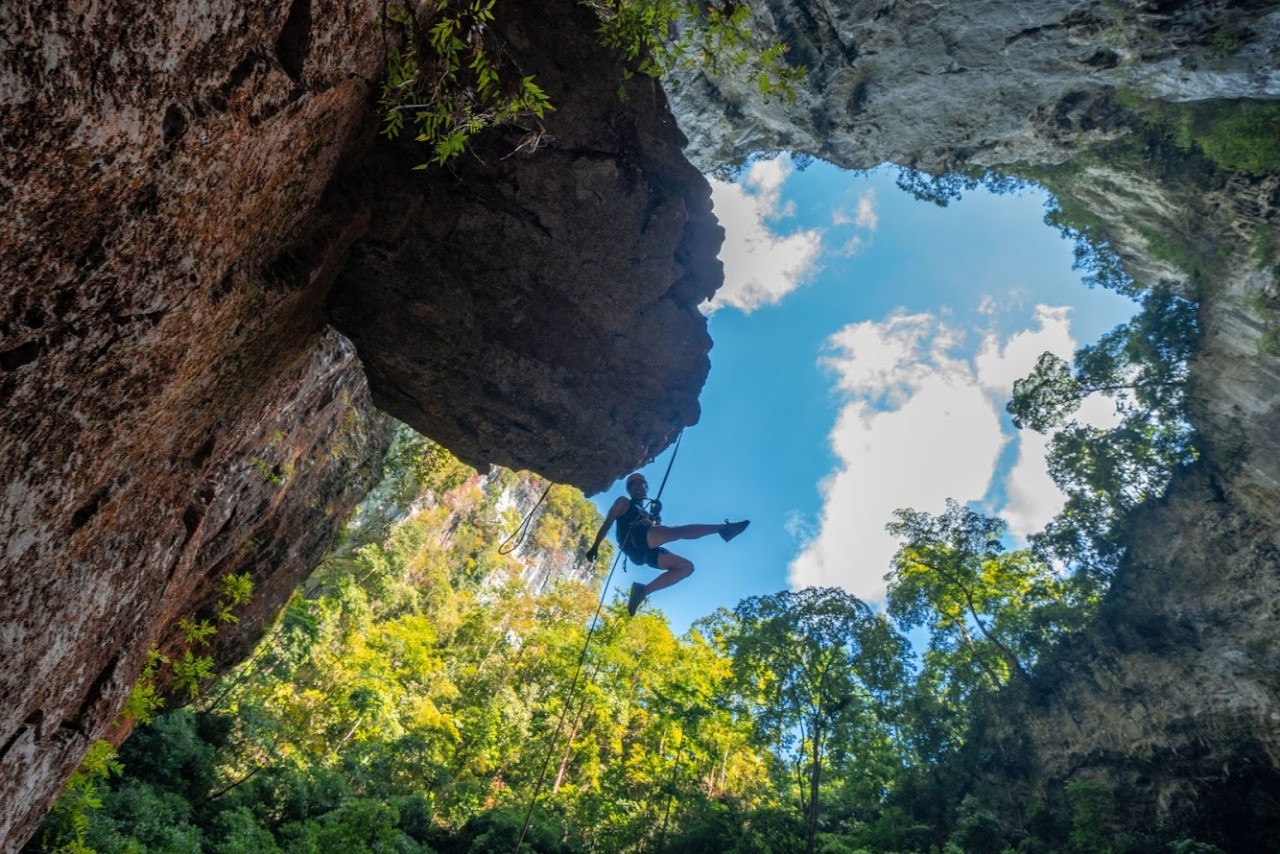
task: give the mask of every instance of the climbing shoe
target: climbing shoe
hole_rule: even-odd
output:
[[[647,593],[644,585],[639,583],[633,583],[631,587],[627,608],[630,616],[634,616],[636,612],[647,596]]]
[[[727,519],[719,532],[722,539],[727,542],[743,532],[750,524],[749,520],[730,523]]]

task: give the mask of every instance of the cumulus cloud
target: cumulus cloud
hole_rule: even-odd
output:
[[[982,339],[975,354],[964,353],[965,335],[931,314],[896,315],[882,322],[853,323],[832,336],[824,364],[833,374],[835,388],[845,401],[829,438],[838,465],[821,484],[823,508],[801,552],[789,567],[792,586],[834,585],[872,602],[884,598],[884,577],[897,544],[883,529],[895,509],[909,507],[934,513],[942,512],[948,497],[964,502],[981,500],[991,492],[1001,457],[1009,442],[1018,442],[1017,460],[1003,482],[1007,502],[1000,512],[1019,536],[1038,529],[1060,508],[1062,498],[1046,474],[1044,464],[1045,438],[1034,434],[1014,435],[1003,413],[1014,380],[1028,374],[1040,354],[1048,349],[1068,357],[1073,350],[1067,308],[1037,308],[1035,326],[1002,339],[993,332]]]
[[[705,308],[709,313],[727,305],[748,312],[765,305],[775,304],[806,281],[815,271],[822,244],[823,229],[813,228],[781,233],[779,223],[794,214],[794,205],[782,202],[782,190],[792,170],[788,159],[778,159],[754,162],[738,184],[711,180],[715,212],[727,234],[721,255],[725,270],[725,283]]]
[[[870,244],[872,236],[878,228],[879,222],[875,190],[867,189],[858,199],[852,213],[842,208],[835,209],[832,213],[832,224],[833,228],[852,227],[854,232],[842,241],[839,254],[850,257],[857,254]]]

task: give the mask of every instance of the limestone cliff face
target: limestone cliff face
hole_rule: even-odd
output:
[[[709,342],[695,305],[719,285],[718,240],[705,183],[679,155],[681,141],[658,90],[635,88],[626,103],[616,98],[616,68],[594,48],[593,26],[573,2],[539,6],[540,24],[511,3],[500,11],[511,53],[558,99],[543,152],[513,156],[509,140],[496,139],[452,172],[410,173],[420,156],[377,143],[373,83],[383,66],[378,3],[299,0],[291,4],[113,1],[104,3],[8,4],[0,14],[0,659],[0,849],[20,847],[92,740],[123,735],[115,719],[151,648],[182,650],[180,618],[209,613],[226,574],[249,572],[257,587],[238,624],[221,630],[211,650],[221,665],[243,654],[318,560],[336,526],[369,485],[390,432],[373,399],[451,445],[471,462],[506,461],[593,489],[657,453],[678,427],[694,422]],[[328,326],[329,310],[349,339]]]
[[[996,767],[984,769],[983,779],[999,787],[1022,786],[1028,799],[1051,797],[1069,779],[1099,779],[1114,787],[1131,812],[1130,821],[1149,827],[1172,820],[1230,851],[1267,850],[1280,830],[1272,804],[1280,788],[1280,559],[1280,359],[1261,344],[1265,321],[1248,305],[1260,295],[1275,299],[1276,273],[1257,259],[1277,250],[1274,231],[1280,182],[1274,178],[1234,188],[1229,223],[1255,239],[1242,242],[1214,287],[1204,290],[1202,343],[1191,368],[1191,417],[1199,432],[1202,460],[1175,478],[1164,500],[1139,510],[1129,546],[1129,559],[1119,572],[1101,618],[1079,642],[1043,666],[1036,698],[1012,698],[990,740],[1020,745],[1028,765],[1013,772]],[[1218,245],[1232,247],[1231,234],[1217,233]]]
[[[374,73],[378,55],[360,32],[375,8],[302,2],[293,9],[266,4],[10,4],[0,16],[0,196],[4,213],[0,225],[0,628],[0,848],[19,847],[91,741],[108,735],[152,644],[172,652],[178,642],[177,620],[209,608],[223,575],[248,571],[258,588],[250,608],[217,642],[223,654],[257,635],[318,557],[332,528],[370,481],[383,437],[352,345],[322,326],[323,272],[350,239],[346,225],[312,215],[343,150],[361,125],[368,88],[350,72]],[[328,235],[296,274],[285,252],[305,235]],[[312,13],[327,25],[307,29]]]
[[[799,150],[850,168],[867,168],[890,162],[939,174],[963,166],[1063,162],[1098,136],[1126,131],[1102,95],[1121,87],[1167,101],[1280,97],[1280,4],[1267,0],[1227,4],[1210,0],[1027,0],[1015,3],[998,0],[940,3],[929,0],[768,0],[753,6],[756,23],[767,36],[790,45],[788,60],[810,70],[795,103],[754,98],[751,81],[689,73],[668,88],[695,161],[710,168],[760,150]]]
[[[974,166],[1048,175],[1103,227],[1131,274],[1142,284],[1174,279],[1201,298],[1202,347],[1191,368],[1191,418],[1203,441],[1203,461],[1175,478],[1166,500],[1143,509],[1103,617],[1087,636],[1044,669],[1035,698],[1011,697],[977,754],[987,757],[983,778],[1001,791],[1017,785],[1027,800],[1049,795],[1068,779],[1102,779],[1127,796],[1135,824],[1187,820],[1234,851],[1272,848],[1278,827],[1262,825],[1249,800],[1280,796],[1280,623],[1280,361],[1262,336],[1276,325],[1280,179],[1218,172],[1201,162],[1161,163],[1167,152],[1147,151],[1128,162],[1094,155],[1133,132],[1134,118],[1115,91],[1167,102],[1280,98],[1280,4],[1191,2],[814,2],[775,0],[759,15],[811,73],[796,103],[752,104],[740,82],[690,75],[673,88],[673,101],[696,160],[707,165],[734,160],[760,148],[798,150],[853,168],[891,162],[937,173]],[[1195,269],[1154,250],[1157,237],[1206,262]]]

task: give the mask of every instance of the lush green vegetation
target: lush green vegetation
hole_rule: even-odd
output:
[[[114,759],[107,749],[92,754],[41,832],[45,851],[190,852],[485,852],[514,849],[527,820],[524,851],[858,852],[961,851],[1135,851],[1162,848],[1171,836],[1140,835],[1120,844],[1109,791],[1080,782],[1033,809],[1035,822],[1015,821],[976,792],[967,744],[1003,690],[1033,678],[1035,663],[1089,619],[1099,588],[1057,575],[1033,553],[1002,548],[1002,524],[955,505],[940,517],[902,510],[891,528],[902,541],[889,575],[889,612],[880,614],[838,589],[811,589],[756,596],[709,616],[678,638],[658,612],[627,618],[621,602],[609,603],[592,632],[577,691],[566,693],[592,624],[600,579],[582,575],[579,557],[600,522],[595,508],[572,489],[552,487],[521,551],[504,556],[497,547],[520,519],[510,495],[538,496],[538,479],[503,471],[483,479],[429,442],[403,430],[390,453],[386,481],[248,661],[203,690],[193,703],[139,726]],[[916,627],[928,633],[927,648],[918,660],[904,634]]]
[[[487,128],[503,125],[524,127],[525,133],[516,150],[534,151],[546,136],[539,121],[555,107],[533,74],[525,74],[493,29],[495,0],[392,0],[384,5],[379,25],[385,37],[386,70],[380,93],[384,135],[394,140],[410,125],[416,140],[430,146],[432,162],[441,166],[464,152],[470,139]],[[621,81],[639,73],[659,78],[677,68],[701,68],[713,76],[731,72],[747,75],[762,97],[779,96],[792,98],[805,70],[785,63],[786,45],[764,43],[753,30],[749,3],[706,4],[693,0],[583,0],[600,18],[598,41],[619,55],[619,97],[626,97]]]
[[[1280,105],[1272,101],[1205,101],[1189,103],[1143,102],[1131,97],[1129,101],[1143,120],[1170,140],[1181,151],[1198,150],[1221,169],[1253,175],[1264,175],[1280,168]]]
[[[1198,335],[1196,306],[1163,285],[1144,294],[1141,311],[1130,322],[1122,324],[1076,353],[1073,366],[1051,353],[1042,354],[1032,374],[1016,382],[1008,409],[1017,425],[1043,432],[1054,431],[1048,458],[1050,475],[1067,496],[1066,506],[1044,531],[1031,539],[1037,551],[1082,572],[1101,577],[1110,576],[1124,552],[1124,520],[1141,502],[1161,496],[1174,469],[1195,460],[1196,452],[1185,410],[1186,369]],[[1105,429],[1079,423],[1074,416],[1085,399],[1097,393],[1113,399],[1120,423]]]

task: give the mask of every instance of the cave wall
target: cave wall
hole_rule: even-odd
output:
[[[658,453],[680,427],[694,422],[710,343],[695,305],[718,287],[720,231],[710,213],[709,187],[679,153],[682,142],[657,87],[633,86],[626,102],[616,96],[618,67],[594,47],[594,25],[572,1],[539,6],[537,20],[512,3],[500,10],[511,52],[558,99],[540,152],[515,154],[511,136],[496,136],[449,170],[410,172],[423,155],[378,140],[377,81],[383,62],[377,3],[298,0],[289,4],[114,0],[108,3],[8,4],[0,12],[0,596],[0,851],[21,847],[91,742],[128,732],[117,716],[153,645],[173,656],[184,649],[180,619],[211,614],[226,574],[250,573],[256,592],[208,649],[222,668],[244,655],[323,554],[337,527],[374,479],[391,430],[375,401],[450,445],[472,463],[514,463],[587,488],[598,488]]]
[[[223,656],[257,636],[326,547],[330,533],[373,477],[387,428],[375,417],[354,347],[323,326],[323,270],[350,240],[350,224],[312,215],[341,154],[361,127],[369,86],[351,73],[375,74],[378,54],[360,33],[376,6],[301,2],[296,5],[217,3],[8,4],[0,15],[0,295],[0,751],[0,849],[20,847],[92,740],[118,736],[115,719],[152,646],[175,650],[178,619],[208,610],[225,573],[249,572],[258,589],[235,627],[221,631],[215,651]],[[287,252],[309,238],[317,248],[303,265],[289,264]]]

